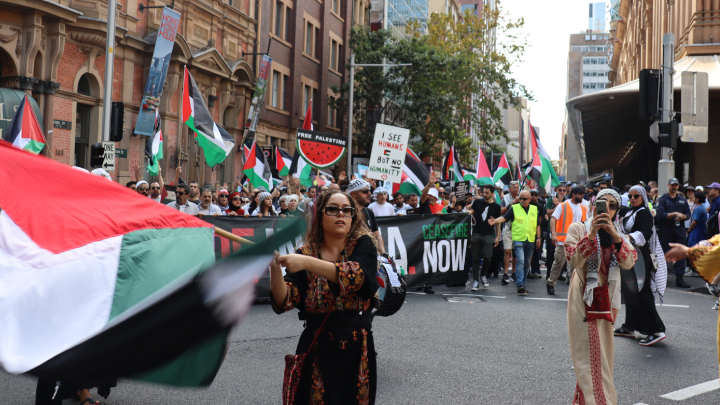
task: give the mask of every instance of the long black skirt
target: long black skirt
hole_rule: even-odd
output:
[[[651,258],[651,252],[647,246],[643,246],[637,249],[642,254],[645,268],[645,277],[642,288],[638,290],[638,284],[635,269],[628,271],[622,271],[621,293],[626,307],[626,318],[622,328],[631,331],[636,331],[644,335],[654,334],[660,332],[665,332],[665,326],[660,317],[656,308],[653,294],[651,288],[652,273],[654,269]]]

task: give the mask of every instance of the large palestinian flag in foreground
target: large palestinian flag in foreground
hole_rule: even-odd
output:
[[[183,121],[195,134],[195,138],[205,154],[206,163],[211,167],[223,162],[228,154],[232,151],[235,145],[233,139],[225,129],[215,123],[209,110],[194,80],[185,66],[184,70],[182,116]]]
[[[186,386],[209,385],[217,372],[226,352],[226,340],[230,327],[245,315],[253,298],[254,280],[266,269],[272,252],[251,255],[253,248],[243,250],[244,255],[202,271],[214,263],[213,227],[197,218],[169,208],[117,184],[44,158],[31,156],[0,141],[0,278],[0,366],[11,373],[26,373],[64,381],[94,381],[111,378],[132,377],[155,382]],[[21,200],[14,193],[31,183],[53,197],[53,210],[46,210],[39,199]],[[83,184],[85,192],[70,188],[67,184]]]
[[[420,196],[424,187],[429,181],[430,175],[428,170],[420,158],[408,147],[403,166],[403,172],[401,176],[401,184],[393,183],[393,194],[399,191],[405,195],[412,193],[416,194]]]

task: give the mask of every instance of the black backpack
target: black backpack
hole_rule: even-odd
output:
[[[720,211],[716,211],[713,215],[710,216],[706,225],[706,230],[705,239],[708,240],[719,233],[720,231],[718,220],[718,215]]]

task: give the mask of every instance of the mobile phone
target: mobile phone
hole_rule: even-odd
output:
[[[595,205],[595,215],[606,214],[607,212],[607,202],[604,200],[596,200]],[[607,221],[601,221],[603,222],[607,224]]]

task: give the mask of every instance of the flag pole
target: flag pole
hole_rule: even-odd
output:
[[[256,244],[255,243],[246,239],[233,234],[222,229],[218,227],[215,227],[214,230],[217,235],[221,236],[238,243],[252,244]]]

